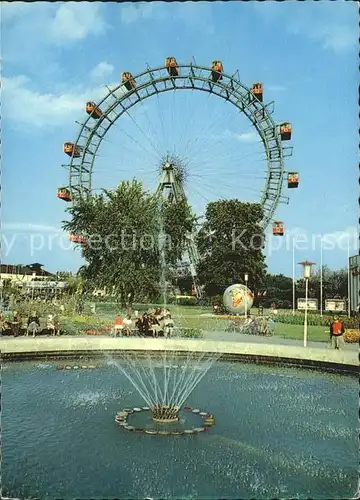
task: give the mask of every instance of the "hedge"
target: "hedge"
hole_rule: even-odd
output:
[[[300,325],[304,323],[304,314],[298,313],[294,315],[290,314],[283,314],[271,315],[273,320],[278,323],[283,323],[295,325]],[[312,326],[321,326],[328,327],[333,319],[333,316],[322,316],[318,314],[308,314],[308,324]],[[358,329],[359,327],[359,320],[356,318],[352,318],[338,316],[342,319],[345,328]]]

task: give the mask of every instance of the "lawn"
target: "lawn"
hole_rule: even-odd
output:
[[[173,314],[174,320],[181,326],[189,328],[201,328],[205,330],[213,330],[224,331],[229,324],[229,320],[216,318],[217,317],[204,317],[193,315],[185,314],[182,310],[180,315]],[[303,340],[303,325],[294,325],[279,323],[275,323],[275,335],[280,337],[299,340]],[[329,338],[328,328],[317,326],[308,326],[308,341],[322,341],[327,342]]]
[[[201,316],[204,314],[212,314],[212,307],[180,306],[170,305],[169,308],[176,325],[180,327],[191,328],[200,328],[204,330],[219,331],[224,331],[229,324],[229,320],[219,318],[215,316]],[[303,340],[303,325],[297,325],[280,323],[276,323],[275,328],[275,335],[284,338],[299,340]],[[308,341],[320,341],[327,342],[329,338],[328,329],[323,326],[308,326]],[[103,313],[101,303],[97,308],[97,314],[103,320],[113,322],[116,310],[111,314],[108,307]],[[147,309],[146,305],[137,305],[139,312]],[[252,309],[252,314],[257,315],[257,309]]]

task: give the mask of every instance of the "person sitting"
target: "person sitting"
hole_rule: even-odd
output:
[[[54,335],[60,335],[60,322],[59,317],[56,313],[54,316],[54,326],[55,332],[54,330]]]
[[[33,312],[31,316],[29,316],[27,325],[26,336],[28,336],[30,332],[34,338],[40,329],[40,321],[38,316],[36,312]]]
[[[151,315],[149,318],[149,329],[152,333],[153,338],[157,338],[159,335],[160,328],[160,324],[156,316],[155,315]]]
[[[343,347],[344,343],[343,335],[345,331],[345,329],[343,323],[339,317],[335,315],[333,322],[331,322],[330,327],[330,334],[331,346],[335,348],[335,349],[339,349],[340,347],[340,343]]]
[[[142,332],[143,336],[147,336],[149,334],[150,330],[150,319],[148,313],[145,312],[142,316],[141,320],[142,328]]]
[[[160,309],[159,307],[158,313],[159,314],[155,315],[155,320],[156,318],[158,324],[154,326],[157,328],[158,337],[160,335],[164,335],[164,323],[167,313],[166,309]]]
[[[55,318],[53,314],[49,314],[47,318],[47,323],[46,327],[48,331],[49,334],[55,336],[56,334]]]
[[[21,319],[20,314],[16,311],[14,311],[12,317],[10,321],[12,333],[14,337],[15,337],[19,336],[20,332],[21,323]]]
[[[115,319],[114,331],[114,335],[115,337],[120,336],[121,338],[122,334],[123,326],[123,321],[121,315],[119,314]]]
[[[3,313],[0,313],[0,336],[2,336],[6,329],[6,320]]]
[[[130,313],[124,318],[123,323],[123,332],[126,336],[130,336],[131,335],[132,325],[133,324]]]
[[[164,335],[169,338],[172,336],[174,327],[174,323],[171,317],[171,315],[172,314],[168,313],[165,318],[164,321]]]
[[[137,329],[139,336],[143,336],[143,326],[142,317],[139,317],[135,319],[135,328]]]

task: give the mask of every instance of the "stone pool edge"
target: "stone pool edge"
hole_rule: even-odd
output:
[[[355,350],[334,350],[327,348],[293,346],[280,344],[252,343],[190,339],[167,339],[92,337],[62,337],[51,338],[30,338],[8,339],[2,338],[0,342],[0,355],[2,360],[15,361],[48,358],[76,358],[102,356],[106,353],[114,355],[122,351],[142,352],[149,351],[160,352],[165,350],[176,351],[180,353],[193,352],[208,352],[221,354],[221,359],[223,360],[262,364],[269,364],[297,366],[305,368],[353,374],[359,374],[359,352]]]

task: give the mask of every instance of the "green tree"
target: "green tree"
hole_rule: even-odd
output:
[[[193,230],[195,219],[188,204],[183,201],[177,203],[165,201],[144,190],[143,184],[133,179],[132,183],[124,180],[115,191],[105,190],[100,194],[81,201],[69,209],[71,220],[64,223],[64,228],[77,235],[83,235],[86,242],[83,246],[83,255],[87,262],[87,266],[82,268],[81,273],[89,290],[104,287],[114,291],[120,302],[124,305],[130,301],[159,296],[161,271],[166,262],[167,272],[180,259],[184,251],[186,233]],[[161,258],[161,248],[165,251]]]
[[[262,301],[266,307],[270,306],[274,301],[278,308],[288,306],[292,304],[292,299],[293,289],[292,278],[286,276],[282,274],[270,274],[270,273],[266,275],[265,282],[266,295],[264,300]]]
[[[335,270],[330,269],[328,266],[324,265],[322,271],[323,293],[323,300],[334,298],[346,298],[348,294],[348,271],[346,268]],[[313,274],[309,281],[309,297],[314,298],[318,298],[320,301],[320,289],[321,285],[320,272],[320,267]],[[304,280],[299,280],[297,287],[301,295],[305,297],[305,284]]]
[[[223,292],[226,287],[235,282],[244,283],[244,276],[247,272],[249,276],[248,286],[255,292],[263,286],[266,269],[265,259],[262,251],[265,239],[264,232],[260,224],[263,216],[262,206],[258,204],[244,203],[236,200],[223,200],[209,203],[206,208],[205,221],[198,235],[198,247],[200,255],[200,262],[197,270],[200,282],[204,285],[206,293],[212,297]]]

